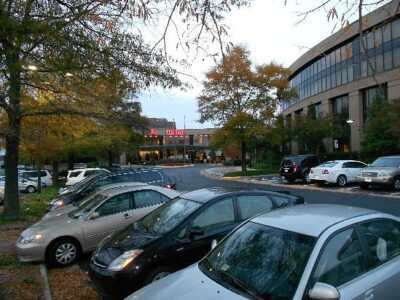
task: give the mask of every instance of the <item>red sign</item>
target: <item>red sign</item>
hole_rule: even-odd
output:
[[[168,129],[164,131],[167,136],[185,136],[186,134],[187,133],[183,130],[176,130],[172,129]]]
[[[153,136],[157,136],[158,134],[158,133],[157,129],[150,129],[149,134],[149,135]]]

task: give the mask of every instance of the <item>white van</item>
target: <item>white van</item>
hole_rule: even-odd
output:
[[[40,172],[41,178],[41,182],[43,186],[49,186],[53,185],[52,173],[47,170],[41,170]],[[31,170],[27,171],[20,171],[19,176],[19,177],[30,180],[35,181],[37,181],[38,177],[38,171],[36,170]]]
[[[81,181],[82,180],[86,177],[94,174],[101,173],[111,173],[108,170],[100,168],[83,168],[85,169],[69,170],[67,176],[66,186],[69,186]]]

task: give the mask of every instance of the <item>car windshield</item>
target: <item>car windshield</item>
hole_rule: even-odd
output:
[[[80,219],[82,218],[105,199],[108,197],[101,194],[97,194],[92,197],[90,197],[84,201],[83,201],[79,204],[78,208],[69,214],[69,216],[75,219]]]
[[[400,166],[400,158],[377,158],[371,165],[371,166],[376,167],[392,167],[399,168]]]
[[[87,177],[73,185],[68,189],[68,191],[73,192],[77,191],[85,187],[89,184],[91,184],[88,182],[93,182],[98,179],[98,174],[94,174],[94,175]]]
[[[328,162],[323,163],[318,166],[319,167],[331,168],[338,164],[338,162],[330,161]]]
[[[168,202],[152,212],[147,215],[138,222],[138,226],[157,235],[162,235],[168,232],[173,229],[178,225],[189,215],[201,206],[201,204],[190,200],[184,199],[180,197]]]
[[[27,171],[20,173],[20,175],[22,178],[29,179],[31,177],[37,177],[37,171]]]
[[[199,264],[200,269],[208,276],[222,285],[230,289],[243,294],[253,299],[292,299],[314,243],[315,238],[308,236],[255,223],[249,222],[237,230],[207,255]]]
[[[83,171],[80,170],[78,171],[73,171],[69,173],[67,177],[69,178],[76,177]]]

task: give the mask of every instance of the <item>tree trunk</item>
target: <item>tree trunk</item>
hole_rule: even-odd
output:
[[[57,160],[53,160],[52,165],[52,170],[53,174],[52,181],[53,179],[53,184],[55,184],[55,185],[59,183],[59,177],[58,179],[59,169],[59,161]]]
[[[113,162],[113,155],[112,150],[108,149],[107,148],[108,160],[108,166],[111,167]]]
[[[74,154],[70,152],[68,155],[68,168],[69,170],[73,170],[74,168]]]
[[[241,146],[241,151],[242,167],[242,172],[246,172],[247,171],[246,164],[246,153],[247,151],[246,146],[246,142],[242,141]]]
[[[37,191],[40,195],[42,189],[41,188],[42,183],[41,182],[41,164],[42,163],[38,162],[37,167]]]
[[[11,218],[18,218],[20,214],[19,192],[18,183],[18,173],[19,151],[19,142],[20,124],[20,120],[13,116],[9,116],[10,120],[9,125],[11,129],[11,133],[6,137],[6,151],[4,163],[5,167],[5,190],[4,213],[3,211],[4,216]]]

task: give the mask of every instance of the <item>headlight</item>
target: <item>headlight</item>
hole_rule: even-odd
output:
[[[378,176],[381,177],[385,177],[390,176],[391,173],[389,172],[380,172]]]
[[[135,250],[131,250],[124,253],[117,258],[109,265],[107,269],[111,271],[119,271],[123,269],[132,261],[144,251],[142,250],[139,249]]]
[[[21,244],[26,244],[33,243],[43,238],[43,235],[41,234],[35,234],[33,235],[32,235],[24,237],[21,236],[20,241]]]
[[[52,209],[58,208],[59,207],[64,206],[64,200],[63,198],[59,199],[61,198],[56,199],[58,198],[54,199],[50,202],[50,204]]]

